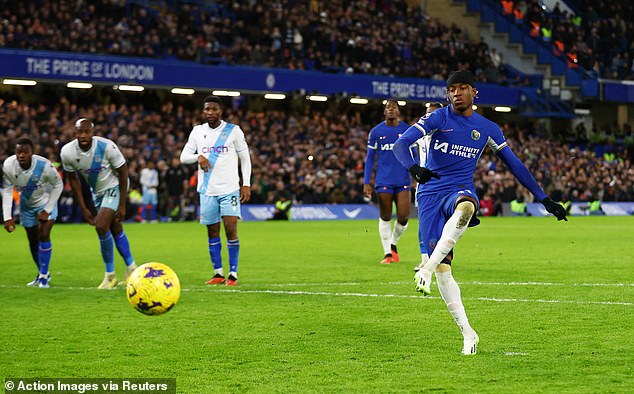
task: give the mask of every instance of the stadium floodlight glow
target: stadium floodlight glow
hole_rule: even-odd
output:
[[[472,108],[474,111],[478,109],[477,105],[472,105]]]
[[[576,108],[575,110],[574,108],[574,113],[578,115],[590,115],[591,112],[590,109],[580,108]]]
[[[94,86],[90,83],[82,82],[68,82],[66,86],[69,88],[84,89],[89,89],[93,87]]]
[[[400,100],[397,101],[397,102],[399,106],[405,106],[407,105],[406,101]],[[382,103],[384,105],[386,104],[388,100],[383,100]]]
[[[350,103],[353,104],[361,104],[363,105],[368,104],[368,99],[356,97],[352,97],[354,98],[350,98]]]
[[[4,79],[3,82],[4,85],[9,85],[30,86],[34,86],[38,83],[34,80],[30,80],[10,79]]]
[[[310,155],[306,158],[310,161],[313,161],[314,160],[314,156],[312,155]]]
[[[507,113],[512,111],[511,107],[505,106],[496,106],[492,109],[497,112],[505,112]]]
[[[286,98],[286,96],[285,94],[275,93],[266,93],[264,96],[265,99],[276,100],[282,100]]]
[[[195,94],[195,90],[190,88],[172,88],[171,91],[172,94],[191,95]]]
[[[145,88],[143,86],[139,85],[120,85],[116,86],[115,84],[114,88],[122,91],[130,91],[139,92],[144,91]]]
[[[218,90],[214,90],[213,92],[212,90],[212,95],[219,96],[223,96],[236,97],[240,96],[240,92],[238,91],[234,91]]]
[[[309,95],[311,96],[307,96],[307,99],[311,101],[324,102],[328,100],[327,96],[313,95]]]

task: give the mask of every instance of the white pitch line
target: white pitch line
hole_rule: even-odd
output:
[[[258,290],[226,289],[207,287],[197,287],[193,288],[182,288],[181,290],[186,292],[193,291],[224,293],[266,294],[322,296],[347,297],[380,298],[421,299],[440,299],[440,297],[424,297],[420,295],[382,294],[372,293],[334,292],[316,291],[270,290],[266,289]],[[511,298],[501,298],[478,297],[474,298],[464,298],[464,300],[494,302],[542,303],[585,305],[611,305],[634,306],[634,303],[628,302],[606,301],[586,301],[564,300],[527,299]],[[95,291],[100,290],[95,287],[56,287],[63,290],[86,291]],[[24,289],[25,286],[0,285],[0,288]],[[123,287],[118,287],[109,291],[123,290]],[[42,291],[38,289],[33,291]]]
[[[303,291],[266,290],[252,290],[230,289],[218,289],[212,291],[227,293],[256,293],[271,294],[294,295],[314,295],[335,296],[358,297],[393,298],[403,298],[410,299],[415,298],[438,299],[441,297],[424,297],[420,295],[374,294],[376,293],[353,293],[325,292],[321,291],[317,292]],[[585,305],[613,305],[634,306],[634,303],[626,302],[600,301],[585,301],[563,300],[524,299],[510,298],[498,298],[479,297],[475,298],[464,298],[465,300],[480,301],[503,302],[543,303],[555,303]]]
[[[542,282],[488,282],[474,281],[472,282],[457,282],[462,285],[507,286],[559,286],[563,287],[567,286],[574,287],[634,287],[634,283],[564,283]],[[391,282],[388,284],[401,285],[409,285],[413,283],[413,282]]]

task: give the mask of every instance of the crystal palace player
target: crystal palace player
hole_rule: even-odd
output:
[[[400,110],[396,100],[387,100],[384,111],[385,120],[373,128],[369,134],[364,173],[364,194],[367,200],[371,198],[373,188],[371,182],[375,161],[377,161],[375,188],[378,198],[380,215],[379,222],[379,233],[384,253],[382,264],[388,264],[400,261],[396,245],[401,236],[407,227],[410,209],[411,197],[411,180],[407,169],[400,164],[392,152],[392,146],[399,136],[407,130],[408,124],[400,120]],[[393,202],[395,203],[397,218],[393,230],[391,223]]]
[[[435,272],[440,293],[448,308],[460,328],[464,338],[462,353],[466,355],[475,354],[479,337],[469,324],[461,299],[460,290],[451,273],[452,249],[468,227],[471,218],[479,204],[474,188],[473,177],[478,159],[487,146],[496,152],[499,158],[507,165],[518,180],[559,220],[567,220],[565,209],[546,195],[525,166],[509,148],[499,126],[473,111],[472,106],[477,93],[474,75],[467,71],[456,71],[450,75],[447,81],[447,92],[451,105],[424,116],[407,130],[395,143],[394,153],[419,183],[417,194],[421,232],[426,247],[431,254],[428,261],[415,275],[416,289],[425,295],[429,295],[433,272]],[[410,145],[425,135],[431,136],[430,144],[425,166],[417,165],[409,152]]]
[[[9,232],[13,232],[15,228],[15,221],[12,217],[12,194],[14,185],[20,193],[20,220],[22,225],[26,230],[32,256],[39,272],[35,279],[26,285],[48,288],[50,279],[49,266],[52,253],[52,244],[50,238],[50,233],[57,215],[57,202],[63,190],[63,183],[59,174],[50,161],[43,157],[33,154],[33,142],[25,137],[17,140],[15,150],[16,154],[8,158],[4,163],[3,170],[4,178],[2,186],[2,192],[4,227]]]
[[[73,193],[82,210],[84,217],[89,224],[94,225],[99,237],[102,257],[105,267],[104,279],[98,287],[100,289],[113,289],[117,284],[114,266],[114,244],[127,265],[126,279],[136,267],[130,248],[128,239],[121,225],[125,217],[125,212],[128,188],[128,170],[125,158],[115,143],[111,140],[94,135],[94,125],[89,119],[81,118],[75,122],[76,138],[64,146],[61,151],[61,158],[64,170],[69,178]],[[82,176],[92,191],[95,208],[99,211],[94,217],[84,200],[78,174]]]
[[[237,228],[238,219],[242,213],[240,204],[250,200],[250,187],[251,165],[249,149],[240,126],[222,121],[223,104],[220,98],[215,96],[209,96],[204,99],[203,112],[206,122],[194,127],[180,156],[181,162],[185,164],[198,163],[198,190],[200,197],[200,223],[206,225],[210,258],[214,267],[214,277],[205,283],[212,285],[223,284],[230,286],[236,286],[238,282],[238,262],[240,246]],[[226,282],[225,280],[221,256],[220,223],[221,219],[226,233],[229,262],[229,272]],[[242,185],[241,187],[238,166],[242,174]]]

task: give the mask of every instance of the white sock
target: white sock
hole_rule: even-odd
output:
[[[474,331],[470,325],[461,299],[461,291],[450,270],[445,272],[436,272],[436,276],[438,288],[441,295],[446,304],[449,311],[455,320],[461,331],[464,337],[473,336]]]
[[[471,207],[471,212],[466,212],[461,209],[457,209],[444,226],[441,237],[423,269],[429,272],[434,272],[438,266],[452,249],[467,229],[470,218],[473,213],[472,203],[468,203]]]
[[[428,254],[424,253],[422,253],[421,256],[421,263],[414,269],[417,271],[421,269],[422,269],[429,259]]]
[[[229,276],[233,276],[236,280],[238,277],[238,276],[237,272],[234,272],[230,271],[229,274]]]
[[[394,225],[393,231],[391,237],[391,244],[393,245],[397,245],[398,241],[408,226],[408,223],[404,224],[406,225],[401,225],[397,220]]]
[[[381,219],[379,219],[379,233],[384,251],[384,255],[385,254],[391,253],[390,238],[392,230],[391,221],[384,221]]]
[[[215,269],[214,272],[216,274],[224,276],[224,272],[222,268],[218,269]]]

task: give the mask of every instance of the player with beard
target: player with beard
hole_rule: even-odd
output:
[[[102,257],[105,267],[104,279],[98,287],[100,289],[113,289],[118,283],[115,272],[114,263],[114,244],[124,260],[126,267],[125,282],[131,273],[137,268],[131,253],[128,239],[123,229],[122,223],[125,217],[128,192],[128,169],[125,158],[115,143],[108,139],[94,135],[94,124],[86,118],[81,118],[75,122],[75,132],[76,138],[64,146],[61,151],[61,159],[64,170],[69,180],[71,188],[87,222],[95,227],[99,237]],[[84,200],[78,174],[82,176],[88,185],[92,193],[94,205],[97,210],[96,217],[91,211]]]

